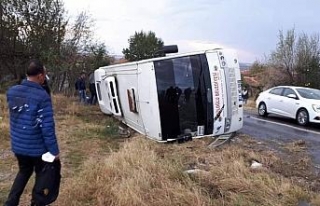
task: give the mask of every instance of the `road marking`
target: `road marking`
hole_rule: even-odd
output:
[[[257,120],[266,122],[282,126],[284,126],[294,129],[299,130],[305,132],[307,132],[320,135],[320,132],[318,132],[310,130],[304,129],[289,125],[281,123],[271,121],[262,119],[260,118],[254,117],[250,115],[249,114],[249,118]]]

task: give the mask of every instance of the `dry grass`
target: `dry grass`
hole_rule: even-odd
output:
[[[269,167],[280,160],[271,153],[260,154],[242,149],[237,146],[231,146],[215,151],[206,148],[206,142],[199,140],[181,145],[160,145],[138,136],[125,143],[118,152],[112,153],[109,157],[100,160],[90,159],[85,162],[78,176],[70,180],[60,196],[59,203],[63,205],[146,205],[150,206],[171,205],[266,205],[297,205],[299,200],[313,201],[314,205],[319,204],[317,195],[293,184],[291,180],[273,172]],[[263,162],[264,168],[257,171],[250,169],[249,165],[252,158]],[[196,168],[204,172],[191,175],[185,174],[183,170]],[[71,199],[78,194],[79,199]]]
[[[115,138],[115,129],[117,124],[114,120],[103,115],[100,113],[98,106],[86,106],[78,104],[75,98],[67,98],[58,95],[53,97],[53,101],[55,113],[56,126],[56,130],[61,152],[61,156],[63,167],[63,174],[62,189],[65,180],[67,180],[75,175],[84,161],[92,157],[103,157],[110,153],[110,151],[119,148],[119,139]],[[17,171],[17,164],[15,159],[10,150],[9,125],[8,113],[5,99],[5,95],[0,94],[0,127],[1,131],[0,140],[1,141],[0,148],[0,205],[3,203],[7,196],[13,180]],[[33,181],[31,180],[26,189],[21,201],[23,205],[27,205],[29,201],[32,188]]]
[[[16,170],[16,166],[12,163],[15,161],[13,155],[11,154],[10,147],[9,134],[8,115],[6,107],[6,102],[5,95],[0,95],[0,148],[0,204],[2,199],[6,197],[8,188],[9,187],[5,182],[5,180],[11,179],[13,177],[12,170]]]
[[[61,205],[89,205],[207,205],[210,199],[202,195],[200,190],[189,188],[184,185],[189,181],[189,186],[191,181],[183,175],[181,165],[177,164],[172,164],[172,162],[167,160],[159,158],[153,149],[154,144],[140,138],[138,138],[133,141],[125,144],[121,150],[102,160],[91,159],[85,162],[82,170],[76,178],[71,180],[67,187],[66,187],[60,200]],[[77,195],[81,197],[77,199],[73,199],[70,203],[70,197]]]
[[[207,149],[210,139],[197,140],[181,144],[159,144],[140,136],[135,136],[130,139],[122,139],[116,134],[117,122],[101,113],[97,107],[78,105],[75,100],[59,96],[54,96],[55,113],[57,132],[62,153],[61,157],[63,165],[63,176],[60,197],[54,205],[64,206],[91,205],[99,206],[112,205],[127,206],[144,205],[148,206],[177,205],[247,205],[297,205],[299,200],[304,200],[320,206],[320,197],[304,184],[297,185],[294,178],[290,175],[282,176],[279,166],[283,160],[271,152],[256,150],[242,146],[236,143],[217,150]],[[8,132],[8,117],[6,109],[3,105],[4,96],[0,95],[0,115],[2,119],[0,125],[2,134],[0,148],[0,178],[5,174],[10,175],[0,181],[0,205],[4,201],[16,172],[15,160],[10,153],[8,158],[9,137]],[[250,163],[252,159],[258,160],[263,164],[263,168],[259,170],[250,170]],[[32,186],[32,181],[28,186],[22,198],[22,203],[26,204],[29,200]],[[186,169],[199,169],[203,171],[195,174],[185,174]],[[253,141],[246,137],[241,137],[246,144],[255,145]]]
[[[284,144],[284,148],[288,150],[290,152],[298,152],[305,151],[307,149],[306,142],[303,140],[299,140],[292,142],[285,145]]]

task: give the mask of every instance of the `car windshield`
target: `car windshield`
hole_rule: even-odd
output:
[[[297,90],[301,97],[308,99],[311,99],[320,100],[320,90],[314,89],[304,88],[301,88],[297,89]]]

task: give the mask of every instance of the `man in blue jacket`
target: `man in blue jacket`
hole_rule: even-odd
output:
[[[41,86],[44,82],[46,77],[45,70],[42,64],[37,60],[32,60],[29,65],[26,71],[27,77],[20,85],[13,86],[8,90],[7,95],[8,106],[10,115],[10,133],[12,150],[18,161],[19,171],[15,179],[7,200],[4,206],[17,206],[21,195],[31,175],[35,171],[37,177],[44,165],[44,164],[41,158],[42,154],[49,152],[58,159],[59,157],[59,149],[55,131],[55,125],[53,115],[53,110],[50,96],[48,94]]]

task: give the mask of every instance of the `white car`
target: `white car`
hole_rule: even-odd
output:
[[[310,122],[316,123],[320,123],[320,90],[316,89],[308,88],[304,87],[284,86],[277,86],[260,93],[256,101],[256,106],[258,110],[258,114],[261,116],[266,116],[269,114],[274,114],[291,118],[296,119],[299,125],[306,125]]]

